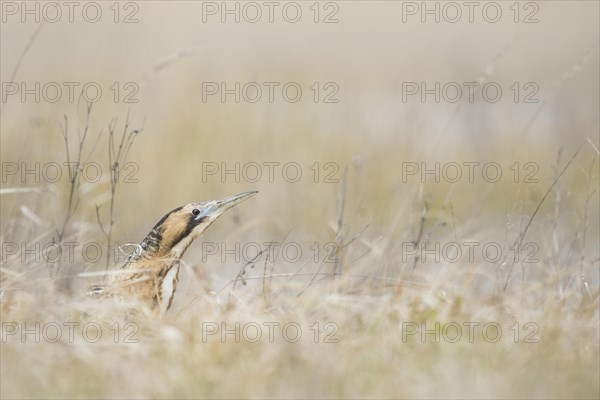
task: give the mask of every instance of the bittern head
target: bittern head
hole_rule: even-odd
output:
[[[231,196],[223,199],[197,203],[191,203],[177,208],[166,214],[154,227],[141,244],[142,250],[147,255],[165,257],[179,258],[195,238],[199,236],[220,216],[226,211],[257,193],[257,191],[250,191]]]

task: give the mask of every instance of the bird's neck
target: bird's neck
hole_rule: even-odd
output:
[[[164,251],[163,238],[160,230],[154,227],[143,240],[140,244],[140,252],[139,256],[143,259],[148,259],[163,256],[162,252]]]

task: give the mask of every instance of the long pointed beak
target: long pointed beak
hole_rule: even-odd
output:
[[[223,208],[227,209],[232,207],[236,205],[249,198],[259,191],[248,191],[231,196],[221,200],[216,200],[217,207],[218,209]]]
[[[241,193],[219,200],[215,201],[214,204],[206,209],[204,215],[210,215],[211,219],[214,219],[219,216],[228,209],[233,207],[238,204],[258,193],[258,191],[250,191]]]

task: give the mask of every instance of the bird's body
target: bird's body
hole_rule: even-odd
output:
[[[175,209],[165,215],[152,229],[138,247],[136,252],[129,258],[121,270],[114,277],[113,281],[107,285],[93,287],[90,294],[98,296],[120,296],[127,298],[134,299],[156,311],[165,312],[171,306],[178,281],[180,260],[185,251],[196,237],[200,236],[223,212],[251,196],[257,192],[245,192],[225,199],[200,203],[191,203]]]
[[[128,264],[128,266],[118,273],[110,284],[101,290],[102,295],[114,296],[118,296],[135,300],[150,307],[152,310],[165,312],[172,304],[174,294],[177,286],[179,271],[179,260],[161,259],[155,260],[142,260]]]

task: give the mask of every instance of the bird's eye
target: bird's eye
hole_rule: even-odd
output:
[[[200,214],[200,210],[198,209],[193,209],[192,212],[193,215],[196,216]]]

